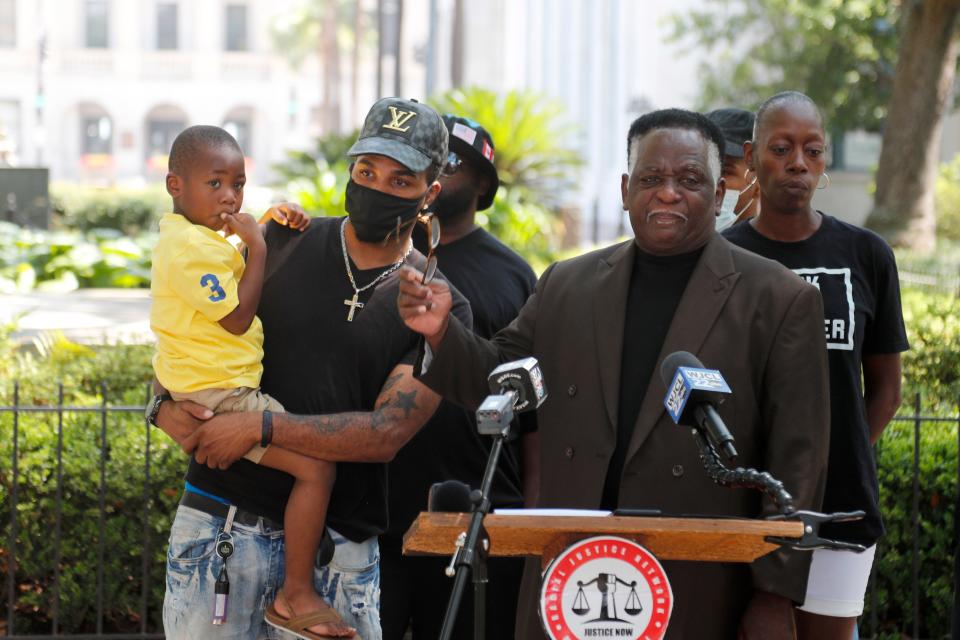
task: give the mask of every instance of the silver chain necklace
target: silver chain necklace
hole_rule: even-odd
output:
[[[412,241],[408,241],[408,248],[402,257],[380,274],[372,281],[362,287],[357,287],[350,265],[345,239],[345,225],[348,218],[344,218],[340,226],[340,239],[345,268],[350,284],[354,290],[353,298],[343,300],[344,305],[350,307],[347,316],[347,321],[352,323],[356,311],[363,308],[364,304],[358,301],[360,293],[372,287],[397,270],[401,266],[412,251]]]

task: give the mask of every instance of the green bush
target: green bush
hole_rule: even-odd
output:
[[[935,198],[935,204],[937,216],[937,236],[938,242],[945,240],[956,242],[960,242],[960,155],[957,155],[952,161],[941,165],[936,183]]]
[[[137,632],[140,624],[141,560],[145,531],[148,539],[148,630],[159,630],[164,583],[163,567],[167,536],[187,461],[179,448],[155,428],[150,433],[150,474],[147,482],[145,467],[147,429],[139,412],[108,413],[104,459],[105,480],[104,583],[104,631]],[[54,604],[55,516],[57,481],[58,413],[21,413],[18,418],[18,495],[17,512],[16,633],[49,632]],[[64,412],[62,435],[62,496],[59,618],[62,632],[93,632],[96,627],[96,596],[99,535],[99,494],[101,467],[101,415],[94,413]],[[20,379],[19,404],[54,407],[59,393],[53,380],[63,380],[65,406],[101,406],[101,379],[105,384],[109,406],[143,406],[151,377],[150,347],[116,345],[93,350],[60,339],[41,344],[39,356],[0,350],[0,366],[4,367],[0,406],[13,405],[13,388],[9,381]],[[0,555],[8,555],[12,478],[13,414],[0,414]],[[0,584],[6,588],[6,574],[1,573]]]
[[[905,382],[904,397],[908,398],[919,392],[923,394],[925,407],[950,414],[957,410],[957,403],[960,399],[960,298],[946,294],[924,293],[913,290],[905,290],[902,297],[904,316],[911,349],[903,354],[903,368]]]
[[[96,188],[64,183],[53,184],[51,191],[54,213],[54,228],[84,231],[96,229],[113,229],[131,235],[155,229],[160,215],[171,208],[170,198],[161,185],[139,189],[123,188]]]
[[[919,486],[920,555],[919,586],[920,638],[948,638],[950,633],[950,615],[953,597],[953,565],[957,495],[957,427],[955,423],[924,423],[921,428]],[[912,558],[914,535],[912,524],[914,444],[913,423],[898,421],[888,427],[877,449],[881,506],[887,532],[879,543],[874,572],[876,586],[877,610],[873,612],[869,591],[864,619],[867,631],[874,612],[879,622],[877,638],[898,640],[909,635],[913,627]],[[908,413],[906,402],[903,413]]]
[[[44,231],[22,228],[7,222],[0,222],[0,293],[26,292],[35,288],[50,291],[68,291],[83,287],[123,287],[132,288],[149,286],[153,247],[156,243],[156,233],[143,233],[134,237],[125,237],[121,231],[110,229],[97,229],[84,233],[77,231]]]

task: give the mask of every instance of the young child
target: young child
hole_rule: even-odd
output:
[[[161,217],[159,242],[153,254],[151,326],[159,342],[153,362],[156,377],[175,400],[191,400],[216,412],[239,411],[284,411],[279,402],[259,391],[263,338],[262,326],[255,314],[260,299],[267,250],[261,227],[250,215],[240,212],[245,180],[244,156],[235,139],[217,126],[192,126],[176,137],[171,149],[166,187],[173,200],[173,212]],[[295,480],[284,514],[285,544],[284,587],[267,613],[268,622],[309,640],[323,636],[352,637],[355,633],[313,589],[314,561],[323,535],[326,512],[335,475],[335,465],[274,446],[254,447],[244,456],[249,460],[290,474]],[[310,222],[300,211],[274,209],[269,213],[274,220],[302,232]],[[235,233],[247,247],[246,260],[220,233]],[[299,621],[307,621],[309,628],[290,629]]]

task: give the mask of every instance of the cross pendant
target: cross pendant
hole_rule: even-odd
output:
[[[347,322],[352,322],[357,309],[362,309],[365,304],[358,302],[359,292],[355,292],[351,300],[344,299],[343,304],[350,307],[347,317]]]

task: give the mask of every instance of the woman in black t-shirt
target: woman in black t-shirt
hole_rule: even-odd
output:
[[[756,173],[760,189],[760,216],[727,229],[723,235],[733,243],[786,265],[821,291],[824,304],[824,322],[830,370],[831,432],[828,471],[823,512],[864,510],[867,516],[861,521],[823,526],[821,535],[866,545],[865,553],[819,550],[813,553],[805,603],[796,610],[799,638],[850,640],[863,604],[877,539],[883,534],[876,474],[871,448],[900,405],[901,352],[908,348],[900,305],[899,285],[893,252],[878,235],[814,210],[810,202],[820,182],[829,183],[825,170],[825,137],[822,117],[814,101],[799,92],[785,92],[769,98],[758,109],[752,142],[745,143],[745,160]]]

